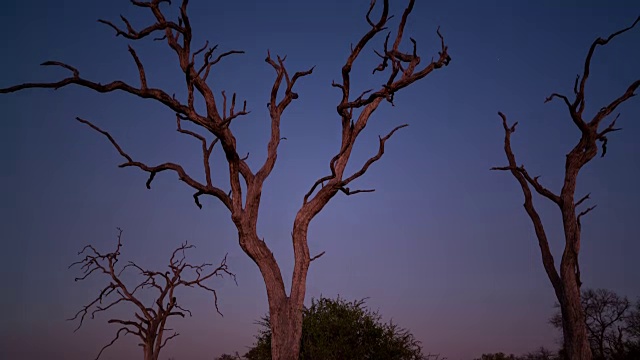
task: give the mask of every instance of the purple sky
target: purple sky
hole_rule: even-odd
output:
[[[309,270],[307,297],[369,298],[368,305],[412,331],[428,352],[440,353],[452,360],[462,360],[497,351],[520,353],[543,345],[554,348],[559,335],[547,324],[555,298],[542,266],[531,224],[523,209],[521,191],[511,175],[489,171],[490,167],[507,163],[502,150],[503,133],[497,110],[520,122],[513,139],[516,156],[553,191],[560,189],[564,157],[579,136],[560,102],[542,104],[546,96],[555,91],[569,94],[591,41],[630,24],[640,12],[637,1],[477,1],[440,2],[420,0],[416,5],[407,27],[426,63],[437,51],[436,27],[440,24],[453,59],[449,67],[398,93],[393,107],[383,104],[360,139],[351,164],[354,168],[377,150],[377,136],[402,123],[411,123],[388,142],[385,156],[357,184],[377,192],[348,197],[339,194],[312,223],[309,240],[312,254],[327,251]],[[186,239],[199,247],[189,255],[194,262],[218,261],[228,252],[230,269],[237,274],[238,286],[228,279],[215,282],[224,318],[217,315],[207,292],[185,291],[181,302],[193,311],[194,318],[175,319],[172,326],[183,334],[168,345],[160,358],[209,359],[224,352],[247,351],[258,328],[252,323],[267,311],[266,293],[256,265],[240,250],[228,211],[214,199],[204,199],[202,211],[193,204],[192,191],[173,174],[158,174],[151,191],[145,188],[146,175],[137,169],[117,169],[122,160],[105,138],[72,119],[79,115],[110,131],[134,158],[150,163],[179,160],[190,172],[201,175],[199,143],[175,132],[174,115],[157,104],[120,93],[101,95],[75,86],[56,91],[34,90],[0,96],[3,120],[0,135],[3,247],[0,260],[4,281],[0,358],[27,359],[91,359],[116,330],[101,315],[74,334],[75,323],[64,321],[95,296],[104,280],[73,283],[77,272],[66,269],[87,242],[105,251],[114,248],[117,227],[124,228],[124,260],[133,259],[146,266],[161,268],[174,248]],[[211,77],[213,87],[247,100],[252,114],[234,124],[240,153],[249,152],[252,167],[264,158],[267,139],[267,99],[275,73],[264,61],[266,51],[287,56],[287,67],[291,72],[317,65],[313,75],[298,82],[299,97],[284,114],[278,165],[265,185],[259,230],[278,259],[288,286],[293,262],[290,235],[292,220],[311,184],[328,171],[328,161],[339,148],[338,90],[329,85],[338,78],[350,45],[366,31],[367,0],[289,1],[192,1],[189,7],[197,45],[208,39],[222,50],[243,49],[247,54],[223,60]],[[104,82],[118,78],[137,84],[136,68],[126,50],[127,42],[94,20],[101,18],[117,21],[121,12],[137,26],[148,24],[150,15],[124,1],[82,1],[8,0],[0,14],[0,33],[4,34],[0,88],[24,81],[57,80],[68,73],[37,65],[50,58],[75,65],[85,77]],[[640,100],[634,99],[621,106],[620,131],[611,135],[606,158],[597,158],[582,171],[578,193],[590,192],[598,207],[584,221],[581,266],[585,287],[604,287],[634,298],[640,295],[637,255],[640,251],[638,176],[639,172]],[[633,30],[596,54],[587,92],[587,111],[591,113],[618,96],[640,75],[640,29]],[[147,41],[135,45],[147,71],[150,85],[183,95],[183,81],[175,57],[163,43]],[[536,199],[557,255],[562,247],[559,212],[543,199]],[[380,79],[368,76],[376,59],[370,47],[355,68],[354,93],[380,84]],[[104,360],[137,357],[140,351],[132,337],[106,351]],[[226,189],[224,159],[218,151],[213,160],[215,178]],[[393,1],[394,27],[406,1]],[[372,42],[379,49],[383,36]]]

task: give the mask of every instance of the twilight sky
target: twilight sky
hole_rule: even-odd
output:
[[[368,306],[412,331],[427,352],[440,353],[452,360],[462,360],[497,351],[520,353],[542,346],[557,347],[558,334],[547,324],[555,298],[543,269],[532,226],[524,211],[521,190],[510,174],[489,171],[490,166],[505,165],[499,110],[521,124],[513,137],[515,155],[552,190],[559,191],[565,155],[579,137],[561,102],[542,104],[551,91],[569,94],[592,40],[631,24],[640,13],[637,1],[474,1],[440,2],[419,0],[410,18],[406,34],[415,38],[425,64],[437,51],[436,27],[440,25],[453,59],[450,65],[397,94],[394,107],[383,103],[362,135],[351,163],[353,169],[377,150],[377,136],[402,123],[410,123],[387,143],[386,155],[357,183],[363,188],[375,187],[377,192],[349,197],[339,194],[313,222],[310,231],[311,253],[327,252],[309,268],[307,301],[320,295],[353,299],[369,297]],[[222,317],[216,315],[210,295],[197,290],[184,291],[180,301],[194,313],[194,318],[174,319],[171,325],[182,334],[163,350],[162,358],[209,359],[224,352],[247,351],[257,330],[253,322],[267,311],[266,292],[257,268],[240,249],[229,214],[215,199],[204,199],[202,211],[193,204],[192,191],[173,174],[159,173],[150,191],[143,186],[148,176],[137,169],[118,169],[122,160],[104,137],[72,119],[86,117],[110,132],[134,158],[151,164],[176,160],[201,179],[199,143],[175,131],[174,115],[157,104],[120,93],[101,95],[75,86],[59,90],[32,90],[0,96],[2,165],[0,221],[4,237],[0,261],[3,277],[3,321],[0,327],[0,357],[27,359],[92,359],[118,328],[107,324],[107,314],[87,322],[77,333],[66,319],[95,297],[105,279],[74,283],[77,272],[66,268],[88,242],[105,251],[115,247],[116,227],[124,228],[123,260],[135,260],[147,267],[163,269],[172,250],[186,240],[199,247],[188,255],[193,262],[218,261],[228,252],[230,269],[237,274],[238,287],[230,280],[215,280]],[[302,198],[314,181],[328,172],[328,161],[339,149],[339,119],[335,111],[340,93],[329,85],[338,78],[350,47],[368,28],[364,18],[369,0],[289,1],[217,1],[193,0],[189,7],[197,46],[207,38],[222,50],[243,49],[247,54],[223,60],[210,78],[215,90],[237,91],[240,99],[246,99],[252,114],[234,125],[240,153],[249,152],[252,167],[265,158],[268,118],[265,105],[275,73],[264,60],[267,51],[286,56],[290,73],[317,65],[314,74],[298,82],[299,97],[284,114],[278,164],[264,188],[259,231],[278,259],[288,287],[292,268],[291,225]],[[26,81],[52,81],[68,75],[62,70],[37,66],[45,60],[60,60],[76,66],[83,76],[104,83],[118,78],[138,85],[137,72],[124,41],[95,19],[117,20],[121,12],[138,28],[150,23],[148,13],[123,1],[82,1],[8,0],[0,13],[2,42],[0,88]],[[579,180],[579,194],[590,192],[597,209],[584,219],[581,266],[585,287],[604,287],[633,298],[640,296],[637,256],[640,250],[638,177],[640,173],[640,101],[636,97],[622,106],[619,124],[625,130],[611,135],[607,156],[589,163]],[[596,53],[587,92],[587,110],[589,115],[622,93],[640,74],[640,29],[633,30]],[[135,44],[151,85],[182,96],[184,79],[165,43],[147,41]],[[356,93],[381,83],[369,74],[377,60],[370,46],[357,63],[352,88]],[[536,199],[558,259],[563,242],[558,211],[548,202]],[[136,341],[129,337],[105,352],[103,360],[140,356]],[[218,184],[227,189],[223,156],[217,151],[212,164]],[[395,27],[406,1],[392,1]],[[380,48],[382,35],[371,43]]]

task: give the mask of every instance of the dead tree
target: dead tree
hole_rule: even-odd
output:
[[[617,36],[629,31],[640,21],[640,16],[632,25],[614,33],[605,39],[597,38],[591,45],[587,54],[582,75],[577,76],[573,87],[574,99],[570,100],[568,96],[553,92],[545,101],[545,103],[555,99],[563,100],[570,117],[581,133],[579,141],[566,156],[564,180],[563,187],[558,195],[539,183],[539,176],[532,177],[522,165],[518,166],[516,159],[511,147],[511,135],[515,130],[517,122],[509,126],[505,115],[499,111],[505,133],[504,148],[509,166],[495,167],[491,169],[510,171],[521,186],[525,198],[524,207],[533,224],[540,249],[544,268],[552,284],[561,309],[564,341],[569,360],[588,360],[592,358],[585,321],[585,315],[581,305],[580,294],[581,279],[578,257],[580,248],[581,228],[581,218],[593,210],[595,205],[580,211],[576,209],[590,198],[588,193],[576,201],[575,196],[577,178],[580,170],[598,154],[597,141],[602,143],[602,157],[607,153],[607,134],[621,129],[615,127],[619,114],[605,127],[601,127],[603,121],[611,115],[619,105],[631,98],[640,84],[640,79],[633,82],[624,93],[607,105],[603,107],[590,119],[585,120],[583,116],[585,105],[585,86],[590,74],[591,60],[597,47],[606,45]],[[531,187],[540,195],[557,205],[561,212],[565,240],[565,244],[558,272],[541,219],[533,204]]]
[[[141,341],[139,345],[143,348],[144,360],[158,360],[160,352],[168,341],[180,335],[176,332],[167,336],[166,331],[173,331],[165,326],[170,317],[191,315],[190,311],[178,304],[175,292],[178,287],[198,287],[212,293],[216,310],[221,315],[217,303],[217,293],[214,289],[206,285],[207,281],[215,277],[222,277],[226,274],[235,280],[235,275],[228,270],[225,256],[217,268],[212,269],[213,264],[192,265],[185,261],[185,251],[195,247],[185,243],[172,252],[167,272],[145,270],[131,260],[119,270],[115,269],[121,253],[122,241],[122,230],[118,229],[118,241],[115,251],[104,254],[99,252],[91,245],[85,246],[77,255],[84,255],[83,259],[70,265],[69,269],[77,264],[82,269],[83,275],[74,279],[80,282],[95,273],[107,275],[110,283],[102,289],[97,297],[68,320],[73,321],[79,319],[75,332],[81,327],[87,314],[93,319],[97,313],[107,311],[119,305],[128,304],[135,308],[133,315],[127,318],[111,318],[108,323],[121,325],[112,341],[101,349],[96,358],[100,358],[105,349],[114,344],[120,337],[129,334],[137,336]],[[123,272],[129,268],[137,270],[143,279],[136,286],[126,285],[122,279]],[[145,303],[140,296],[144,290],[151,290],[156,294],[151,304]]]
[[[192,27],[187,11],[188,0],[182,0],[177,22],[168,20],[159,5],[169,0],[131,1],[133,5],[150,10],[157,22],[138,31],[124,16],[124,29],[106,20],[99,20],[116,31],[116,35],[131,40],[141,40],[160,33],[156,39],[165,41],[177,56],[187,91],[186,101],[181,101],[163,90],[149,86],[143,63],[131,45],[129,51],[138,70],[140,83],[138,87],[119,80],[102,84],[81,77],[79,70],[69,65],[55,61],[46,61],[42,65],[63,67],[72,72],[71,76],[56,82],[44,83],[28,83],[0,89],[0,93],[9,93],[31,88],[49,88],[56,89],[73,84],[88,88],[101,93],[120,91],[162,103],[175,114],[178,131],[194,138],[201,144],[205,181],[198,181],[179,164],[168,162],[157,165],[149,165],[136,160],[123,150],[111,135],[89,121],[81,118],[77,119],[105,136],[126,161],[119,167],[137,167],[148,173],[147,189],[158,172],[173,171],[184,182],[195,190],[193,197],[197,206],[201,208],[200,197],[206,194],[215,197],[227,208],[236,227],[241,248],[258,266],[266,286],[273,337],[272,352],[274,360],[298,358],[302,325],[302,309],[306,288],[306,278],[310,263],[320,255],[310,256],[307,240],[307,232],[310,222],[338,192],[348,195],[373,191],[373,189],[352,189],[352,183],[363,175],[384,153],[386,141],[399,129],[408,125],[395,126],[387,135],[379,137],[379,150],[353,173],[345,173],[356,140],[367,125],[370,117],[384,100],[392,104],[395,93],[450,63],[448,50],[439,31],[440,50],[436,58],[421,66],[422,58],[417,54],[417,42],[411,37],[412,49],[406,53],[400,50],[407,19],[413,8],[415,0],[409,0],[394,34],[388,31],[382,50],[375,52],[380,58],[380,64],[372,71],[384,74],[384,83],[378,88],[365,91],[357,96],[352,95],[351,72],[355,61],[374,37],[387,29],[388,22],[392,17],[389,13],[389,0],[383,0],[377,21],[371,17],[377,1],[372,0],[365,17],[370,29],[353,45],[341,71],[341,80],[331,84],[340,91],[342,96],[337,108],[341,126],[341,144],[335,155],[329,162],[329,173],[316,181],[305,195],[294,221],[291,234],[294,251],[294,265],[290,295],[286,292],[280,268],[266,242],[262,241],[257,232],[257,222],[263,184],[271,173],[276,162],[281,136],[280,126],[283,113],[293,100],[299,98],[294,88],[299,79],[312,74],[313,68],[290,75],[285,66],[285,57],[267,55],[265,61],[276,71],[267,107],[271,124],[266,159],[255,172],[237,150],[235,137],[230,127],[232,121],[249,114],[246,103],[237,106],[235,93],[229,100],[223,91],[218,99],[207,81],[214,65],[230,55],[243,53],[234,49],[214,56],[217,46],[209,47],[208,42],[197,48],[192,45]],[[216,143],[221,145],[227,161],[230,187],[228,191],[212,183],[211,171],[209,159]],[[204,134],[182,128],[181,122],[188,122],[213,138],[210,142]],[[206,112],[197,112],[193,104],[196,96],[204,101]],[[247,189],[243,195],[242,181]]]

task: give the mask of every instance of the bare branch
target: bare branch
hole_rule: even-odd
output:
[[[614,38],[634,28],[640,21],[640,17],[638,17],[631,26],[618,31],[610,35],[605,39],[599,37],[593,41],[586,57],[582,76],[577,75],[573,88],[575,98],[572,103],[567,96],[556,93],[551,94],[545,101],[545,103],[550,101],[554,98],[559,98],[563,100],[573,121],[584,134],[593,134],[597,129],[602,120],[612,113],[621,104],[635,95],[635,92],[640,85],[640,79],[633,82],[622,95],[603,108],[587,123],[583,118],[583,113],[585,106],[585,86],[590,74],[591,61],[597,47],[606,45]],[[603,135],[597,137],[603,144],[603,157],[606,152],[606,137]]]
[[[540,176],[531,177],[526,170],[522,164],[521,166],[513,168],[511,166],[497,167],[492,167],[491,170],[511,171],[511,170],[515,171],[520,172],[527,181],[527,182],[533,186],[537,193],[549,199],[558,205],[560,205],[561,200],[560,197],[540,184],[538,180]]]
[[[284,64],[286,58],[277,57],[277,62],[273,60],[269,51],[265,60],[276,71],[276,78],[272,86],[269,103],[268,104],[271,121],[271,127],[270,138],[267,147],[267,158],[256,174],[256,181],[261,187],[266,178],[269,176],[275,165],[279,145],[282,138],[280,131],[280,127],[281,115],[292,101],[298,98],[298,94],[293,91],[295,84],[299,79],[312,74],[314,67],[311,67],[309,70],[296,72],[291,79]],[[283,78],[286,85],[282,99],[278,103],[277,95],[283,84]],[[247,198],[247,202],[257,203],[258,199],[258,192]]]
[[[550,96],[545,99],[544,103],[547,103],[551,101],[555,98],[559,98],[563,100],[566,105],[570,108],[572,106],[570,101],[567,96],[556,93],[552,93]]]
[[[125,31],[119,28],[111,22],[106,20],[100,19],[97,21],[109,26],[116,31],[116,36],[122,36],[128,39],[133,40],[139,40],[144,38],[157,31],[161,31],[171,29],[181,33],[185,33],[185,28],[173,22],[159,22],[152,25],[143,29],[144,30],[137,31],[133,28],[128,20],[123,16],[121,16],[121,20],[126,24],[127,30]]]
[[[220,189],[209,184],[205,185],[197,181],[187,174],[185,170],[180,165],[169,162],[154,166],[149,166],[143,163],[133,160],[131,156],[124,152],[120,146],[108,132],[101,129],[89,121],[78,117],[75,119],[87,125],[93,129],[107,137],[110,142],[114,146],[121,156],[128,161],[118,166],[121,167],[137,167],[150,174],[145,186],[150,190],[151,184],[156,174],[163,171],[170,170],[178,174],[179,179],[198,191],[199,193],[212,195],[216,197],[229,209],[231,209],[231,201],[225,192]],[[205,150],[206,160],[205,170],[208,168],[208,159],[207,150]],[[179,129],[180,132],[188,133],[187,131]],[[207,174],[211,173],[207,169]],[[207,179],[210,181],[210,177]]]
[[[135,51],[130,45],[128,48],[130,53],[134,59],[135,62],[139,72],[139,75],[141,83],[141,90],[145,90],[148,88],[147,84],[145,71],[143,65],[140,60]]]
[[[310,258],[310,262],[311,262],[318,259],[319,258],[325,254],[325,251],[322,251],[322,252]]]
[[[180,333],[174,332],[172,335],[168,336],[160,346],[160,349],[164,348],[164,347],[168,341],[180,335],[178,334]]]
[[[543,264],[546,272],[555,289],[562,288],[562,281],[555,266],[555,262],[550,249],[546,233],[540,217],[533,204],[532,194],[528,184],[532,183],[525,175],[524,168],[516,165],[516,159],[511,147],[511,135],[515,130],[517,123],[515,123],[511,126],[508,126],[506,115],[501,112],[497,113],[501,118],[505,134],[504,141],[504,150],[510,166],[504,167],[495,167],[491,170],[509,170],[516,179],[520,185],[525,199],[524,206],[526,211],[533,223],[536,235],[541,252]]]
[[[196,74],[201,75],[204,70],[204,74],[201,78],[206,81],[209,75],[211,67],[219,62],[224,58],[231,55],[236,54],[243,54],[246,52],[239,50],[232,50],[219,54],[212,62],[211,59],[214,51],[217,49],[218,45],[216,45],[208,50],[204,55],[204,62]]]
[[[55,61],[46,61],[41,64],[41,66],[59,66],[69,70],[72,71],[74,79],[75,78],[79,78],[79,71],[75,68],[67,64],[61,62]],[[13,92],[11,91],[6,91],[9,92]]]
[[[381,17],[374,25],[369,16],[376,2],[372,2],[366,21],[371,25],[371,29],[363,36],[353,49],[342,70],[342,84],[334,84],[333,86],[342,89],[343,96],[337,110],[343,119],[343,128],[350,118],[353,110],[367,105],[379,98],[385,99],[392,103],[395,92],[426,76],[434,70],[448,65],[451,59],[448,53],[448,49],[438,27],[436,32],[441,41],[441,49],[439,53],[439,58],[436,62],[432,61],[422,71],[414,72],[421,59],[417,54],[417,44],[414,39],[410,39],[413,45],[413,50],[411,54],[400,52],[399,47],[402,40],[407,19],[412,10],[415,1],[411,0],[403,13],[401,21],[397,29],[395,39],[390,50],[388,44],[391,33],[388,33],[384,43],[384,53],[376,52],[376,54],[383,59],[373,72],[385,70],[391,63],[391,71],[387,82],[377,91],[372,93],[366,98],[361,96],[353,101],[349,101],[350,83],[350,72],[354,62],[357,58],[361,51],[376,34],[386,29],[385,25],[389,19],[388,14],[388,0],[384,0]],[[402,72],[400,79],[395,78]]]
[[[417,54],[417,44],[414,38],[410,38],[413,48],[411,53],[404,53],[399,49],[403,36],[408,17],[413,8],[415,1],[411,0],[405,9],[393,39],[393,45],[388,45],[392,32],[387,33],[382,52],[374,51],[381,59],[380,64],[372,72],[383,71],[390,67],[388,79],[377,91],[370,89],[363,92],[353,100],[350,100],[351,84],[351,71],[354,63],[366,45],[379,33],[385,30],[389,18],[389,1],[385,0],[382,5],[382,9],[379,19],[375,23],[371,18],[371,13],[377,2],[372,1],[366,16],[366,21],[371,27],[352,48],[350,53],[342,69],[342,78],[341,83],[332,82],[332,86],[340,89],[342,93],[342,98],[336,109],[341,118],[342,126],[342,138],[340,150],[331,160],[329,164],[331,174],[318,179],[304,197],[303,204],[308,204],[311,196],[318,187],[328,181],[333,183],[327,190],[326,202],[337,191],[354,194],[354,191],[346,191],[345,185],[363,174],[358,172],[346,180],[342,180],[342,176],[357,137],[366,126],[369,118],[379,105],[381,100],[386,100],[392,104],[396,92],[423,78],[434,70],[447,66],[451,58],[448,54],[448,49],[438,27],[436,32],[441,41],[441,47],[438,60],[432,61],[420,71],[415,70],[422,59]],[[355,109],[363,109],[355,122],[353,118]],[[374,156],[365,166],[365,171],[371,163],[380,158]]]
[[[577,224],[579,228],[581,227],[581,223],[580,221],[581,217],[587,214],[597,207],[597,205],[594,205],[590,207],[579,213],[576,218]]]
[[[608,140],[606,134],[617,131],[622,130],[622,128],[615,128],[615,126],[616,122],[619,117],[620,114],[617,114],[613,121],[603,130],[601,132],[597,133],[597,140],[601,142],[602,144],[602,152],[601,157],[604,157],[606,155]]]
[[[585,201],[590,198],[590,194],[592,193],[589,193],[587,194],[575,203],[575,207],[577,207],[583,203]]]
[[[165,105],[182,118],[204,128],[221,141],[225,154],[230,161],[232,182],[239,185],[231,187],[237,189],[236,199],[242,199],[238,178],[240,174],[247,182],[253,175],[247,164],[237,155],[233,135],[225,129],[231,119],[222,117],[218,112],[213,94],[203,77],[194,68],[195,56],[203,52],[199,49],[192,54],[190,49],[191,35],[191,27],[186,12],[187,1],[183,1],[180,10],[180,18],[178,24],[167,20],[159,9],[160,1],[133,2],[135,5],[150,9],[156,19],[156,23],[140,31],[135,30],[126,18],[121,18],[127,30],[120,29],[112,23],[102,20],[101,22],[115,29],[117,34],[133,40],[139,40],[157,31],[164,31],[163,37],[178,56],[181,68],[187,81],[188,103],[183,105],[176,98],[159,89],[149,88],[142,63],[133,49],[129,49],[138,69],[141,85],[137,88],[122,81],[117,80],[103,85],[80,77],[79,70],[69,65],[55,61],[47,61],[41,65],[48,66],[59,66],[72,71],[73,76],[52,83],[26,83],[6,88],[0,89],[0,93],[9,93],[31,88],[50,88],[57,89],[72,84],[80,85],[101,93],[112,92],[118,90],[143,98],[153,99]],[[202,71],[208,72],[212,65],[231,54],[242,53],[242,51],[232,50],[219,55],[216,59],[212,60],[213,48],[206,53]],[[204,97],[207,110],[206,117],[196,113],[193,105],[195,89]],[[205,188],[199,186],[193,187],[197,192],[215,196],[224,194],[208,183]],[[168,164],[156,168],[156,170],[168,169],[180,172],[178,167]],[[230,197],[220,197],[226,207],[231,209]],[[148,186],[158,171],[150,173]],[[233,206],[236,212],[240,210],[241,202]],[[248,113],[245,105],[242,114]],[[198,185],[194,182],[186,182],[190,185]],[[182,35],[182,44],[177,43]],[[239,114],[231,117],[236,118]]]
[[[211,175],[210,162],[210,157],[214,147],[219,140],[219,138],[215,138],[208,146],[206,140],[204,136],[188,130],[182,129],[181,124],[181,118],[178,113],[176,115],[177,131],[184,134],[191,136],[197,139],[201,142],[201,145],[203,157],[203,164],[206,182],[206,187],[213,188]],[[196,204],[199,204],[197,197],[195,197]],[[201,196],[204,192],[200,193],[200,189],[199,192]],[[202,205],[198,205],[200,209]]]
[[[305,194],[303,202],[304,203],[306,204],[308,202],[308,198],[312,195],[317,187],[318,186],[322,184],[326,181],[333,179],[336,175],[329,175],[321,178],[316,181],[308,192]]]
[[[372,164],[380,159],[384,153],[385,148],[384,147],[385,143],[396,131],[400,129],[408,126],[408,124],[403,124],[396,127],[390,131],[387,135],[383,137],[379,137],[379,148],[377,153],[366,161],[362,168],[341,182],[341,186],[345,186],[354,180],[362,176],[368,169]],[[352,195],[358,192],[370,192],[373,190],[359,190],[361,191],[351,192]],[[347,189],[347,196],[349,191]]]
[[[249,114],[251,112],[246,110],[246,99],[243,103],[243,108],[240,112],[235,112],[235,106],[236,96],[235,92],[232,96],[232,100],[228,116],[226,113],[226,96],[224,91],[222,91],[223,99],[224,99],[223,104],[223,120],[221,124],[222,127],[228,127],[232,120],[236,119],[237,117]]]
[[[640,21],[640,15],[633,23],[632,25],[611,34],[606,39],[598,38],[592,43],[585,60],[583,74],[578,89],[575,100],[573,104],[573,109],[578,108],[578,110],[581,114],[584,108],[585,86],[590,73],[591,60],[595,51],[598,46],[603,46],[607,44],[616,37],[634,28]],[[640,79],[635,82],[635,89],[630,91],[633,92],[637,88],[640,83]],[[612,111],[616,108],[610,110]]]
[[[47,61],[41,64],[44,66],[61,66],[73,72],[73,76],[64,79],[57,82],[47,83],[25,83],[6,88],[1,88],[0,93],[10,93],[31,88],[47,88],[58,89],[71,84],[76,84],[93,90],[100,93],[106,93],[120,90],[144,98],[150,98],[160,102],[167,106],[176,112],[189,115],[190,119],[199,124],[206,121],[163,91],[158,89],[152,88],[138,89],[124,82],[117,80],[104,85],[81,78],[78,70],[71,66],[57,61]]]
[[[124,327],[122,327],[117,331],[116,335],[112,340],[111,342],[106,345],[102,347],[100,351],[94,360],[98,360],[103,352],[104,352],[104,350],[113,345],[119,338],[121,332],[125,332],[125,335],[132,333],[128,328]]]
[[[360,193],[364,193],[373,192],[376,190],[374,189],[367,189],[351,190],[347,187],[340,187],[339,190],[348,196]]]

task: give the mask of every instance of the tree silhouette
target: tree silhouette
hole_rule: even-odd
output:
[[[555,353],[543,347],[541,347],[535,351],[524,354],[520,356],[516,356],[512,354],[508,355],[502,352],[494,353],[490,353],[484,354],[479,358],[473,360],[560,360],[561,358]]]
[[[215,358],[214,360],[242,360],[242,359],[238,353],[237,351],[234,355],[226,354],[226,353],[221,355],[221,356]]]
[[[87,245],[77,254],[85,257],[81,260],[73,263],[69,267],[79,266],[84,274],[74,280],[81,281],[94,274],[104,274],[110,283],[104,287],[96,298],[76,313],[69,321],[80,319],[76,331],[82,326],[87,314],[93,319],[96,314],[126,304],[132,305],[135,309],[133,315],[127,318],[111,318],[108,323],[121,325],[112,341],[102,348],[95,359],[99,359],[105,349],[112,345],[123,335],[131,334],[137,336],[142,341],[139,345],[143,348],[144,360],[158,360],[160,352],[168,341],[179,335],[176,331],[167,337],[164,331],[171,331],[165,326],[170,317],[191,315],[190,311],[178,304],[175,292],[178,287],[198,287],[212,293],[216,310],[220,314],[217,304],[217,293],[214,289],[206,285],[207,281],[215,277],[230,276],[235,280],[235,275],[228,270],[225,256],[218,267],[213,269],[211,264],[192,265],[185,261],[185,251],[195,247],[186,242],[172,252],[166,272],[146,270],[131,261],[117,270],[122,244],[122,230],[118,228],[117,245],[115,251],[108,253],[100,253],[91,245]],[[121,275],[128,269],[136,269],[143,279],[134,286],[125,284]],[[142,300],[139,294],[146,289],[151,290],[156,295],[150,304]]]
[[[524,207],[533,224],[540,249],[544,268],[553,287],[561,309],[564,341],[568,358],[574,360],[588,360],[592,358],[584,314],[580,299],[580,270],[578,257],[580,248],[581,230],[581,218],[593,210],[595,205],[580,211],[576,209],[591,197],[589,193],[576,201],[575,194],[578,174],[583,167],[597,155],[598,151],[597,141],[602,143],[602,156],[606,155],[608,134],[621,129],[615,127],[619,114],[605,127],[601,127],[603,122],[623,103],[635,95],[635,91],[640,85],[640,79],[633,82],[622,95],[603,107],[589,120],[584,120],[585,98],[585,87],[591,71],[591,60],[598,46],[604,46],[616,37],[634,28],[640,20],[639,16],[632,25],[612,34],[605,39],[597,38],[592,44],[587,54],[582,75],[577,76],[573,87],[574,99],[558,93],[553,93],[546,99],[545,103],[555,99],[563,101],[573,122],[580,131],[581,135],[579,141],[566,156],[563,187],[558,195],[538,182],[539,176],[532,177],[523,165],[518,165],[511,147],[511,135],[515,130],[517,122],[509,127],[506,116],[502,112],[498,113],[502,120],[505,135],[504,142],[504,149],[509,166],[495,167],[491,169],[510,171],[521,187],[525,198]],[[557,205],[561,212],[565,241],[559,272],[549,246],[547,235],[541,219],[534,206],[531,187],[540,195]]]
[[[263,185],[275,167],[281,136],[280,129],[281,119],[286,109],[299,95],[293,90],[297,82],[312,73],[313,68],[290,75],[285,66],[285,57],[273,56],[268,52],[265,60],[276,72],[267,106],[270,119],[270,130],[266,160],[256,171],[252,170],[246,161],[248,156],[240,156],[237,150],[235,137],[230,127],[233,121],[249,114],[246,102],[237,103],[235,92],[230,99],[223,91],[218,99],[207,81],[214,66],[228,56],[244,53],[238,50],[225,51],[214,56],[218,46],[209,47],[209,42],[198,48],[192,44],[192,25],[187,11],[188,0],[181,0],[177,22],[168,20],[161,5],[171,2],[167,0],[131,1],[133,5],[150,11],[156,22],[138,31],[126,17],[121,17],[124,29],[105,19],[99,21],[114,29],[117,36],[136,41],[160,34],[155,40],[164,40],[178,57],[180,70],[184,75],[187,98],[182,101],[163,90],[149,86],[143,63],[133,47],[128,48],[138,71],[140,84],[136,86],[117,80],[103,84],[81,77],[79,69],[57,61],[46,61],[41,65],[63,67],[73,74],[57,82],[39,83],[27,83],[0,89],[0,93],[9,93],[31,88],[58,89],[72,84],[88,88],[100,93],[120,91],[162,104],[175,114],[178,131],[195,139],[201,144],[205,181],[198,181],[179,164],[171,162],[151,165],[136,160],[126,152],[110,134],[88,120],[78,117],[77,120],[104,135],[126,161],[119,167],[136,167],[150,174],[145,186],[149,189],[153,180],[159,172],[173,172],[195,191],[193,197],[197,206],[201,208],[200,197],[206,195],[215,197],[227,208],[236,227],[241,248],[258,266],[266,286],[273,338],[272,347],[273,359],[293,360],[298,358],[307,275],[310,263],[322,254],[311,257],[306,236],[311,221],[338,192],[349,195],[373,191],[373,189],[352,189],[353,182],[366,173],[370,166],[381,158],[385,150],[385,143],[396,131],[408,125],[395,126],[387,135],[379,137],[379,150],[352,173],[346,171],[356,140],[368,124],[370,117],[384,100],[392,104],[395,94],[438,69],[448,66],[451,59],[439,29],[440,50],[437,56],[421,67],[422,59],[418,54],[416,41],[411,37],[412,48],[407,53],[400,50],[406,24],[415,2],[410,0],[402,15],[395,32],[387,32],[382,50],[374,52],[380,57],[380,64],[372,71],[389,74],[380,88],[367,90],[355,97],[352,93],[351,70],[363,50],[376,35],[387,30],[388,22],[392,17],[389,13],[389,0],[383,0],[378,20],[371,19],[377,2],[372,0],[365,17],[370,28],[353,46],[340,72],[340,81],[331,83],[342,95],[336,109],[341,122],[341,146],[329,162],[329,174],[318,179],[304,196],[292,226],[292,241],[294,252],[294,266],[290,291],[287,295],[280,268],[267,243],[258,236],[257,225]],[[226,191],[212,182],[210,159],[214,146],[219,143],[225,155],[228,167],[230,190]],[[194,103],[196,96],[204,102],[204,112],[196,110]],[[182,122],[190,123],[202,132],[197,132],[183,128]]]
[[[482,354],[480,358],[473,359],[476,360],[519,360],[515,355],[511,354],[508,355],[502,352],[497,352],[499,353],[492,353]]]

